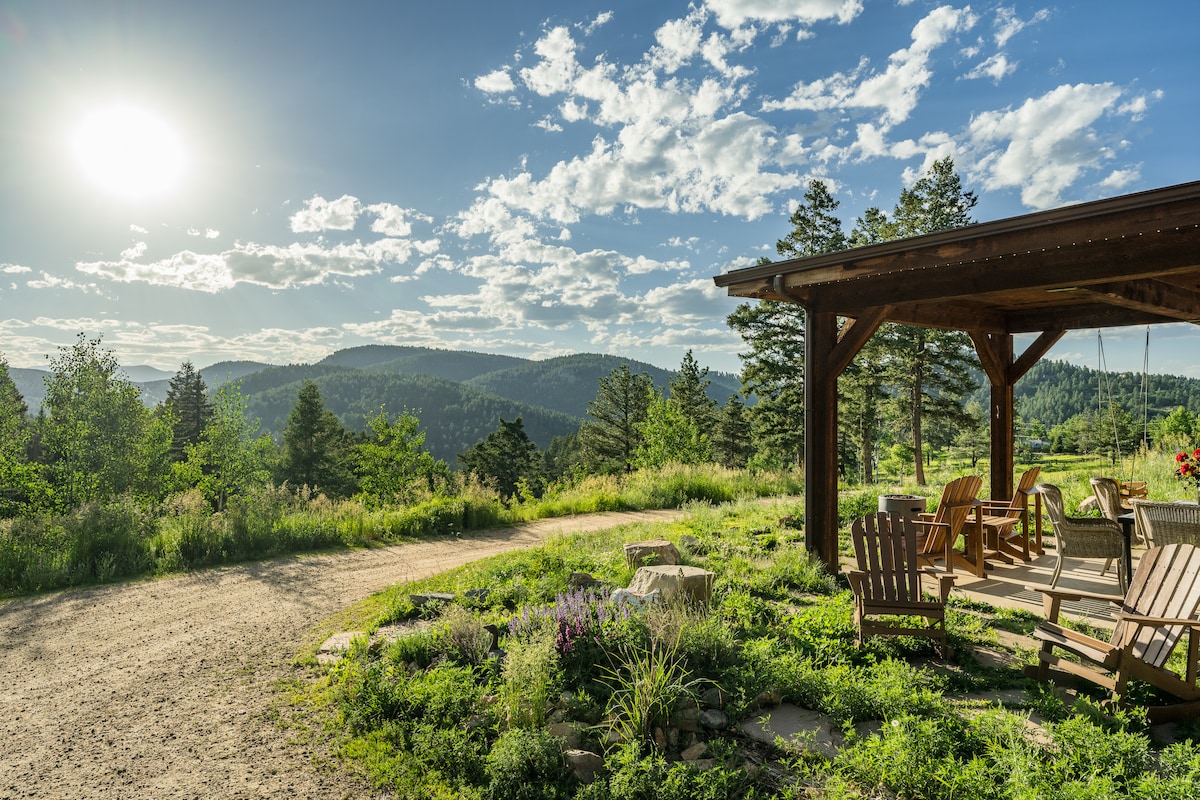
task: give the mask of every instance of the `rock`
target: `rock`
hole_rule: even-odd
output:
[[[701,696],[701,703],[707,707],[720,709],[724,707],[725,694],[718,686],[712,686],[705,690]]]
[[[579,726],[573,723],[565,722],[559,722],[547,726],[547,731],[552,735],[563,740],[565,749],[570,750],[575,749],[579,749],[582,741],[582,733]]]
[[[572,572],[568,579],[568,588],[574,591],[581,589],[600,586],[601,582],[589,573],[585,572]]]
[[[613,590],[610,596],[610,600],[616,604],[624,604],[636,609],[640,609],[657,602],[661,599],[661,593],[657,590],[646,593],[640,593],[627,589],[619,588]]]
[[[690,551],[697,553],[702,553],[705,549],[702,541],[698,538],[689,534],[685,534],[680,537],[679,541],[680,545]]]
[[[628,563],[632,566],[678,565],[680,561],[680,553],[673,543],[665,539],[656,539],[624,544],[624,552]]]
[[[700,727],[700,717],[701,713],[699,708],[693,706],[680,709],[671,714],[670,723],[674,727],[684,731],[698,731]]]
[[[316,657],[319,664],[326,666],[336,663],[351,646],[355,638],[364,637],[366,633],[360,632],[343,632],[331,635],[320,647]]]
[[[773,687],[759,694],[754,700],[754,706],[777,706],[782,702],[783,696],[783,691],[776,687]]]
[[[410,600],[415,607],[419,609],[428,604],[447,604],[452,603],[455,599],[454,593],[432,592],[421,594],[410,594]]]
[[[830,720],[817,712],[785,703],[767,714],[753,717],[742,722],[739,727],[749,738],[768,744],[775,744],[777,739],[781,739],[788,745],[813,752],[829,758],[836,757],[838,750],[834,728]]]
[[[660,727],[656,727],[653,732],[653,737],[655,745],[660,752],[663,752],[667,750],[669,746],[668,738],[665,730]]]
[[[681,565],[640,567],[635,573],[628,588],[633,592],[639,594],[647,594],[655,590],[660,591],[664,598],[669,601],[675,597],[683,595],[698,605],[707,605],[710,601],[715,574],[701,568]]]
[[[718,709],[705,709],[700,715],[699,720],[700,724],[706,728],[717,730],[723,730],[729,727],[729,719],[727,715]]]
[[[702,758],[707,754],[708,750],[707,744],[703,742],[698,742],[681,752],[681,759],[685,761],[693,762]]]
[[[568,767],[577,779],[585,783],[590,783],[594,781],[597,774],[604,770],[604,759],[599,755],[589,751],[577,749],[568,749],[564,755]]]

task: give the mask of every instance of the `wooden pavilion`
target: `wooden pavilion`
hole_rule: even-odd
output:
[[[968,332],[990,383],[991,497],[1009,497],[1013,490],[1013,407],[1015,383],[1069,330],[1176,322],[1200,322],[1200,181],[884,243],[737,270],[713,278],[730,296],[799,303],[805,310],[805,512],[807,545],[830,567],[837,563],[837,378],[884,321]],[[1035,333],[1036,339],[1018,355],[1014,349],[1014,335]]]

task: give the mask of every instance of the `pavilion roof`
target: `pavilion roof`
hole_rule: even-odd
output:
[[[1176,322],[1200,322],[1200,185],[1198,181],[879,244],[732,271],[713,278],[730,296],[797,302],[810,309],[854,318],[883,309],[886,321],[988,334],[1007,334]]]

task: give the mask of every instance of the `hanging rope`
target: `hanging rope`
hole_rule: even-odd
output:
[[[1098,355],[1100,370],[1098,376],[1098,414],[1102,414],[1105,394],[1107,388],[1108,404],[1108,409],[1114,436],[1116,463],[1121,465],[1122,459],[1120,436],[1113,399],[1113,391],[1108,373],[1102,338],[1102,331],[1097,329]]]

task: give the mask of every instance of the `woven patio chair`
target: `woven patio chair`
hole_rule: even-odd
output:
[[[1189,503],[1166,502],[1143,500],[1134,500],[1134,509],[1136,525],[1150,547],[1178,543],[1189,543],[1200,544],[1200,505]]]
[[[1051,582],[1052,587],[1056,586],[1061,574],[1064,558],[1068,556],[1075,558],[1106,558],[1105,563],[1100,573],[1102,577],[1116,559],[1118,579],[1122,593],[1126,590],[1128,580],[1124,566],[1124,536],[1119,523],[1106,518],[1086,518],[1066,516],[1060,488],[1051,484],[1040,484],[1037,490],[1043,497],[1045,509],[1054,531],[1058,558]]]

